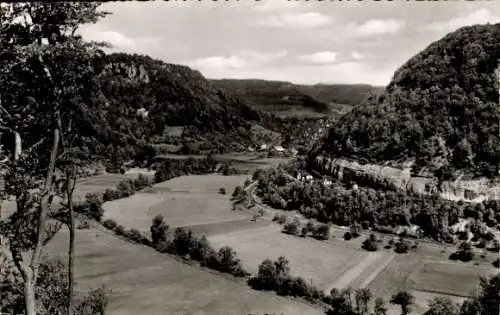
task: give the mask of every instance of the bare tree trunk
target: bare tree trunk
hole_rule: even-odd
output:
[[[52,188],[55,165],[60,138],[59,129],[55,128],[53,132],[53,145],[48,168],[42,192],[42,196],[40,204],[40,211],[38,223],[38,227],[36,244],[32,254],[29,266],[26,269],[26,275],[24,280],[24,284],[26,315],[36,315],[36,306],[35,288],[40,260],[44,241],[43,239],[46,227],[47,215],[49,208],[49,200],[51,195],[50,193]]]
[[[69,241],[68,264],[68,296],[67,315],[71,315],[73,312],[73,302],[74,280],[74,259],[75,237],[75,223],[73,203],[73,193],[75,186],[76,180],[76,176],[74,173],[70,175],[68,171],[67,178],[67,196],[68,202],[69,220],[68,225],[70,238]]]
[[[30,268],[27,268],[26,272],[26,276],[24,280],[24,287],[25,305],[26,315],[36,315],[36,310],[35,287],[35,276]]]
[[[15,131],[17,132],[14,132],[15,138],[15,147],[14,156],[14,160],[18,160],[21,154],[22,150],[22,140],[19,132]]]

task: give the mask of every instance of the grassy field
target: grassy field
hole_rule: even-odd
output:
[[[478,266],[471,263],[452,262],[447,260],[447,255],[441,255],[436,249],[433,255],[428,248],[426,253],[419,252],[401,255],[397,255],[378,275],[367,287],[374,293],[374,295],[383,297],[388,301],[393,293],[399,290],[409,290],[416,298],[415,313],[420,314],[424,312],[428,305],[428,300],[434,296],[447,296],[458,302],[463,301],[465,297],[469,296],[470,291],[476,287],[479,283],[479,277],[491,274],[496,270],[488,261],[477,262]],[[396,307],[394,311],[399,310]]]
[[[105,203],[103,206],[105,210],[104,219],[111,219],[127,227],[133,227],[145,232],[149,231],[152,219],[157,215],[163,215],[167,223],[172,227],[188,227],[198,234],[205,234],[210,235],[254,228],[270,224],[267,222],[251,222],[248,214],[232,210],[230,198],[232,192],[237,185],[242,185],[247,176],[235,176],[203,175],[205,176],[183,176],[155,185],[151,188],[127,198]],[[227,192],[224,196],[218,192],[221,187],[225,188]]]
[[[267,312],[281,314],[322,314],[322,312],[307,305],[270,294],[255,291],[233,279],[182,263],[166,255],[162,255],[144,246],[131,244],[112,235],[100,228],[93,228],[88,230],[78,230],[77,235],[75,271],[78,291],[84,291],[104,285],[112,291],[108,310],[111,315],[154,314],[246,314],[251,311],[260,314]],[[58,257],[64,259],[67,248],[67,233],[62,230],[46,248],[50,257]]]
[[[235,249],[246,267],[253,272],[257,271],[258,266],[264,259],[269,258],[275,260],[281,255],[286,257],[290,262],[292,274],[303,277],[309,283],[323,289],[329,289],[336,280],[349,270],[367,257],[369,253],[340,246],[334,248],[329,244],[309,238],[291,237],[280,232],[280,228],[275,225],[271,226],[209,237],[209,241],[215,246],[220,247],[227,245]],[[350,278],[344,281],[349,282]]]
[[[448,256],[454,249],[428,246],[422,243],[415,253],[399,255],[385,248],[371,254],[360,248],[365,236],[345,242],[342,238],[344,231],[339,228],[333,229],[333,239],[323,241],[286,235],[280,232],[281,227],[263,218],[253,222],[249,213],[231,210],[230,196],[235,186],[241,185],[249,176],[231,176],[206,175],[202,176],[183,176],[161,183],[127,198],[105,203],[104,219],[111,218],[128,228],[135,228],[148,233],[153,216],[161,213],[171,227],[188,227],[197,235],[205,234],[214,247],[230,246],[235,249],[244,266],[251,272],[256,272],[259,264],[266,258],[275,259],[282,255],[289,259],[292,274],[303,277],[306,281],[326,291],[334,287],[370,288],[374,296],[382,296],[387,302],[397,290],[409,290],[416,298],[413,314],[423,314],[432,296],[447,295],[459,303],[478,283],[479,276],[492,273],[496,270],[491,264],[491,255],[483,259],[478,257],[475,262],[463,263],[449,261]],[[98,230],[78,231],[78,246],[77,273],[81,287],[96,286],[101,282],[108,283],[114,290],[111,306],[113,314],[165,314],[164,309],[180,314],[242,313],[255,304],[254,311],[269,311],[290,314],[313,314],[314,310],[300,304],[252,291],[242,285],[181,264],[174,260],[160,256],[149,249],[127,243]],[[125,175],[107,174],[79,181],[77,188],[79,192],[95,192],[114,187]],[[50,249],[52,253],[65,252],[64,244],[65,236],[60,234]],[[390,315],[400,313],[399,307],[390,306]],[[226,189],[227,195],[217,193],[222,186]],[[12,203],[5,203],[4,210],[12,208]],[[195,302],[191,301],[193,295],[197,295]]]

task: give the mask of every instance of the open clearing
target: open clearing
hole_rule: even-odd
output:
[[[480,276],[488,276],[494,271],[493,268],[484,268],[487,266],[477,266],[455,262],[429,262],[424,264],[412,274],[410,280],[414,288],[421,291],[426,291],[432,293],[442,293],[462,297],[467,297],[470,295],[471,283],[478,284]]]
[[[247,213],[231,210],[232,207],[230,197],[235,187],[242,184],[248,176],[241,176],[200,175],[198,176],[183,176],[157,184],[151,188],[135,194],[131,197],[108,202],[103,205],[105,212],[103,219],[112,219],[125,227],[134,228],[144,232],[148,232],[153,218],[157,215],[162,215],[170,227],[186,227],[192,229],[194,233],[210,235],[249,229],[270,225],[269,221],[261,221],[251,222],[250,217]],[[218,193],[220,187],[226,188],[226,195]]]
[[[271,226],[221,235],[209,236],[209,241],[216,247],[230,246],[236,250],[245,267],[252,272],[257,272],[258,265],[267,257],[274,260],[283,255],[289,260],[292,274],[303,277],[307,282],[325,290],[331,288],[331,284],[336,282],[338,278],[367,257],[367,253],[345,247],[332,248],[329,244],[309,238],[294,237],[280,233],[280,227],[271,224]],[[344,282],[348,282],[352,279],[345,279]]]
[[[75,271],[78,291],[83,291],[103,285],[112,290],[108,309],[110,314],[122,315],[143,314],[244,314],[250,312],[261,314],[267,313],[300,314],[322,314],[321,311],[299,302],[250,289],[244,284],[197,267],[184,264],[166,255],[162,255],[147,247],[133,244],[118,238],[101,228],[93,228],[86,230],[77,230],[77,234]],[[67,245],[68,236],[65,230],[59,232],[46,248],[50,256],[66,259]]]
[[[408,290],[415,296],[416,302],[414,309],[415,313],[420,314],[426,310],[428,305],[428,300],[435,296],[448,296],[453,300],[459,302],[469,295],[468,293],[479,284],[479,276],[495,273],[495,269],[489,262],[479,262],[477,266],[472,263],[468,263],[452,262],[439,257],[437,252],[433,258],[429,252],[422,255],[418,252],[408,254],[398,255],[389,263],[367,287],[373,292],[375,296],[380,296],[389,301],[391,295],[399,290]],[[393,308],[393,311],[397,313],[398,308]]]

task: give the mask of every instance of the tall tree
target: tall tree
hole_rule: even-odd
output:
[[[426,315],[457,315],[458,313],[458,309],[457,307],[452,301],[449,297],[434,297],[429,303],[429,309],[423,314]]]
[[[95,43],[85,43],[76,33],[78,26],[83,23],[94,22],[105,14],[97,11],[98,3],[33,3],[0,4],[0,61],[0,83],[2,90],[0,97],[0,127],[14,135],[15,146],[11,147],[12,159],[4,165],[6,174],[6,194],[15,196],[17,208],[3,230],[8,235],[10,248],[14,261],[22,276],[24,284],[25,310],[27,315],[36,314],[35,289],[43,246],[55,235],[60,225],[49,222],[55,211],[59,210],[54,201],[56,195],[55,182],[58,162],[62,159],[68,160],[70,155],[65,134],[73,128],[74,117],[82,110],[81,104],[89,97],[95,72],[95,57],[102,54]],[[74,229],[69,246],[70,258],[70,273],[72,273],[72,261],[74,253]],[[72,288],[69,292],[68,313],[71,313]],[[76,172],[66,172],[66,176],[74,176]],[[70,275],[70,288],[74,286]],[[69,224],[71,230],[75,224]]]
[[[409,292],[405,291],[399,291],[392,296],[390,302],[392,304],[400,305],[402,310],[402,315],[408,315],[411,311],[410,304],[411,306],[414,302],[414,297]]]
[[[387,313],[387,308],[385,304],[385,302],[383,298],[377,297],[375,300],[374,311],[374,315],[386,315]]]
[[[355,296],[356,306],[357,312],[361,315],[368,313],[368,306],[369,302],[372,297],[372,294],[368,288],[364,288],[362,289],[357,289],[355,292]]]

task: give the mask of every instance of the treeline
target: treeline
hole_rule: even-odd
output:
[[[166,253],[178,256],[187,261],[195,261],[200,263],[200,265],[224,273],[229,273],[236,277],[245,277],[250,274],[242,267],[240,260],[237,257],[237,253],[231,248],[227,246],[222,247],[217,251],[212,247],[205,236],[199,237],[193,236],[192,231],[182,228],[171,229],[160,214],[152,219],[152,223],[150,230],[151,239],[137,230],[133,229],[127,230],[123,226],[119,225],[113,220],[109,219],[103,222],[103,226],[117,234],[137,243],[149,246],[161,253]]]
[[[218,172],[225,176],[230,175],[241,174],[242,172],[234,168],[228,162],[218,163],[212,156],[208,155],[206,158],[198,159],[190,157],[186,159],[166,159],[156,163],[154,167],[156,171],[155,176],[155,182],[158,183],[177,177],[185,175],[203,175]]]
[[[314,218],[323,223],[332,223],[344,226],[359,224],[362,229],[371,229],[378,232],[396,234],[401,227],[407,227],[403,232],[405,236],[420,237],[429,237],[439,241],[454,243],[454,234],[450,226],[458,222],[460,218],[468,218],[473,220],[468,229],[475,234],[475,241],[483,240],[488,243],[495,238],[490,228],[500,229],[500,200],[489,200],[482,203],[472,204],[443,200],[436,197],[426,198],[406,194],[402,191],[391,191],[362,187],[356,187],[334,180],[330,186],[324,185],[319,181],[305,182],[294,180],[283,166],[275,169],[257,170],[253,176],[254,180],[258,180],[257,193],[265,203],[274,208],[286,210],[298,210],[307,218]],[[409,227],[413,224],[419,227],[420,232],[413,232]]]

